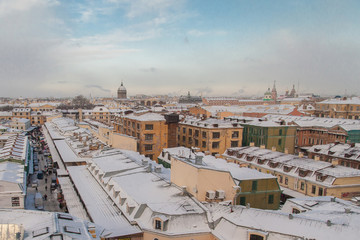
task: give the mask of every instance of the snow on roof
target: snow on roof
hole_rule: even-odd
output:
[[[142,231],[137,227],[129,223],[119,210],[108,197],[107,193],[103,189],[86,168],[86,166],[76,166],[72,167],[68,167],[68,170],[74,183],[89,214],[95,223],[105,227],[111,233],[108,237],[115,237],[139,233]]]
[[[149,112],[140,115],[137,115],[133,113],[131,114],[125,115],[125,118],[140,121],[165,121],[165,117],[163,115],[155,113],[147,113]]]
[[[218,119],[210,118],[204,120],[192,117],[186,117],[180,124],[193,126],[197,127],[208,128],[234,128],[234,127],[238,128],[242,128],[241,126],[236,123],[234,123],[230,121],[222,120]]]
[[[63,163],[78,162],[84,162],[88,160],[87,158],[81,158],[76,155],[72,149],[67,143],[65,140],[55,140],[54,142],[62,159],[65,162]]]
[[[22,184],[24,183],[24,165],[16,163],[5,161],[7,162],[1,162],[0,165],[0,180],[3,181]]]
[[[204,154],[200,153],[195,154],[191,152],[191,149],[183,147],[175,147],[173,148],[168,148],[163,150],[163,152],[169,152],[171,156],[172,156],[186,163],[190,164],[195,167],[199,168],[203,168],[230,172],[234,179],[241,181],[241,180],[260,179],[268,179],[277,178],[270,174],[262,173],[253,169],[245,168],[240,168],[238,164],[233,163],[229,163],[223,159],[208,155],[204,156]],[[196,164],[195,155],[202,156],[202,164]]]
[[[322,104],[357,104],[355,105],[359,104],[360,106],[360,98],[356,97],[353,97],[344,99],[339,98],[333,99],[328,99],[318,103]]]
[[[267,119],[274,121],[280,121],[282,120],[286,122],[286,123],[293,122],[300,127],[318,127],[331,128],[338,125],[345,128],[351,128],[351,125],[355,127],[360,125],[360,120],[343,119],[329,118],[312,117],[300,116],[279,115],[273,114],[269,114],[263,117]]]
[[[3,239],[15,239],[15,233],[13,236],[9,235],[8,229],[10,228],[9,224],[15,224],[20,225],[23,230],[24,230],[23,239],[31,239],[35,240],[48,239],[54,239],[55,236],[51,237],[52,234],[57,235],[62,234],[61,239],[100,239],[106,230],[100,226],[87,221],[75,217],[65,213],[59,213],[42,211],[22,210],[4,209],[0,209],[0,230],[6,230],[5,234],[7,233]],[[94,226],[97,237],[92,238],[88,230],[88,226]],[[0,237],[4,235],[4,231],[0,231]]]
[[[58,180],[65,199],[67,208],[70,214],[84,220],[89,220],[88,216],[85,209],[78,196],[69,177],[59,177]]]
[[[293,237],[301,238],[307,238],[321,240],[332,240],[342,239],[343,237],[356,239],[360,233],[359,228],[330,222],[330,226],[326,219],[318,220],[296,214],[289,218],[289,214],[282,213],[278,211],[266,211],[253,208],[236,207],[232,206],[232,212],[225,212],[212,233],[219,239],[233,239],[233,236],[238,236],[252,232],[259,232],[277,239],[293,239]],[[211,209],[209,204],[206,205]],[[216,208],[215,204],[213,204],[214,207]],[[353,219],[358,219],[357,217]]]

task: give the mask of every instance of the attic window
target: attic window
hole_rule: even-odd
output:
[[[47,228],[43,228],[33,231],[32,233],[33,237],[36,237],[49,233],[49,227],[45,227]]]
[[[81,234],[80,228],[68,226],[65,226],[64,229],[65,232],[77,234]]]

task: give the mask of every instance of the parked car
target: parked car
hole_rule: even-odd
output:
[[[41,171],[40,170],[37,174],[37,178],[39,179],[43,179],[44,177],[44,173]]]
[[[36,179],[32,181],[32,185],[30,185],[34,188],[38,187],[38,180]]]

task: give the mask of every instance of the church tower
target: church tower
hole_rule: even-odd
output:
[[[275,80],[274,83],[272,90],[271,95],[272,100],[276,101],[277,97],[277,93],[275,84],[276,82]]]
[[[125,87],[123,86],[123,82],[121,82],[121,85],[118,89],[117,94],[117,98],[120,99],[127,99],[127,91]]]

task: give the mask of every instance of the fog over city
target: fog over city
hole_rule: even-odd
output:
[[[189,90],[193,95],[212,96],[261,96],[276,81],[278,92],[283,93],[295,84],[298,93],[311,93],[326,96],[359,94],[360,58],[359,1],[242,1],[130,0],[84,0],[80,1],[34,0],[0,0],[0,77],[2,85],[0,95],[4,97],[71,97],[81,94],[85,96],[115,96],[120,83],[124,81],[130,94],[160,94],[185,95]]]

